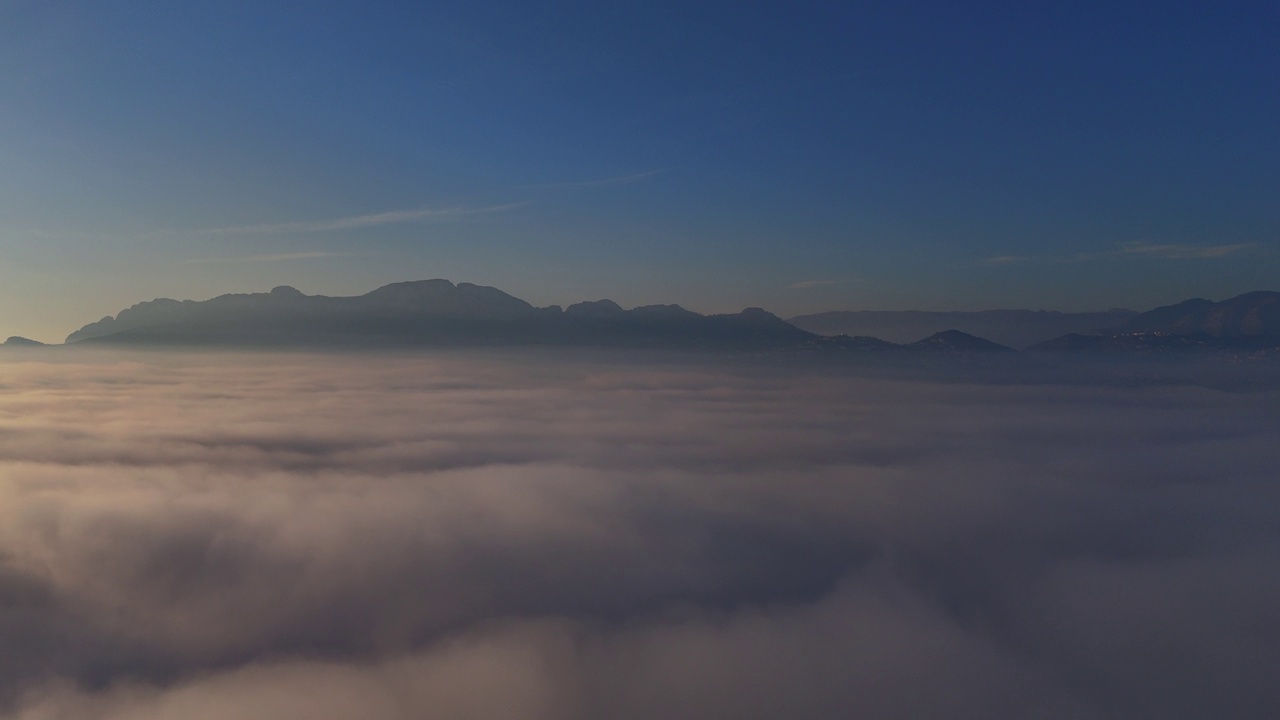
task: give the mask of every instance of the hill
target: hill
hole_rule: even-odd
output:
[[[956,330],[952,329],[940,332],[905,346],[909,349],[950,353],[998,353],[1003,354],[1014,353],[1014,349]]]
[[[4,341],[3,346],[6,347],[28,348],[39,347],[46,347],[45,343],[18,336],[11,336]]]

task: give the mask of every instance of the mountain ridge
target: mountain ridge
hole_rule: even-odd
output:
[[[158,299],[142,302],[72,332],[65,342],[128,345],[359,347],[527,345],[561,345],[683,349],[764,350],[876,353],[905,351],[983,356],[1014,352],[1007,345],[952,326],[905,344],[866,334],[819,335],[760,308],[747,308],[737,313],[704,315],[673,304],[653,304],[626,309],[609,299],[538,307],[493,287],[435,279],[388,284],[359,296],[336,297],[306,294],[286,285],[261,293],[224,294],[205,301]],[[1036,311],[989,311],[985,313],[897,313],[930,321],[968,315],[991,318],[1035,319],[1078,324],[1094,320],[1121,320],[1117,325],[1083,332],[1066,333],[1026,346],[1030,351],[1072,354],[1271,353],[1280,346],[1280,292],[1256,291],[1218,302],[1194,299],[1140,313],[1118,310],[1095,314]]]
[[[577,303],[564,310],[555,305],[540,308],[492,287],[436,279],[389,284],[355,297],[309,296],[283,285],[267,293],[229,294],[202,301],[159,299],[143,302],[83,327],[68,336],[66,343],[167,344],[380,344],[420,345],[587,344],[758,349],[795,346],[816,337],[757,307],[734,314],[702,315],[675,305],[647,305],[626,310],[610,299]]]

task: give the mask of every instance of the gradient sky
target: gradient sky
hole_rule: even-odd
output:
[[[706,313],[760,305],[784,315],[831,309],[1146,308],[1195,296],[1219,299],[1253,289],[1279,289],[1280,241],[1280,5],[1273,2],[965,2],[752,3],[742,2],[184,2],[0,0],[0,332],[56,341],[86,322],[152,297],[204,298],[289,284],[311,294],[359,294],[387,282],[437,277],[493,285],[540,305],[610,297],[625,305],[672,301]]]

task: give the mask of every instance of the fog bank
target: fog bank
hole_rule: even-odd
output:
[[[1280,449],[1280,385],[960,382],[874,377],[849,369],[682,360],[596,362],[579,353],[371,355],[64,355],[0,357],[0,718],[561,718],[1280,717]]]

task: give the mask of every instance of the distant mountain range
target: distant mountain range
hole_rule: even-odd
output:
[[[1107,332],[1088,334],[1070,334],[1033,345],[1027,349],[1034,352],[1122,355],[1158,355],[1200,353],[1222,353],[1280,357],[1280,292],[1259,291],[1248,293],[1219,302],[1202,299],[1194,299],[1135,315]]]
[[[965,330],[985,327],[982,333],[1040,353],[1139,354],[1191,352],[1274,353],[1280,349],[1280,292],[1253,292],[1221,302],[1193,300],[1145,312],[1063,313],[1001,310],[982,313],[825,313],[786,320],[754,307],[735,314],[703,315],[675,305],[648,305],[627,310],[608,300],[539,308],[495,288],[438,279],[391,284],[356,297],[309,296],[287,286],[264,293],[223,295],[206,301],[160,299],[142,303],[82,328],[67,337],[68,344],[265,347],[386,347],[508,345],[584,346],[722,350],[992,355],[1013,353],[1009,347]],[[944,327],[910,343],[892,341],[949,322],[958,327]],[[1063,328],[1079,328],[1031,343],[1023,342]],[[855,333],[816,333],[814,329],[851,328]],[[18,337],[5,345],[24,345]]]
[[[203,302],[162,299],[145,302],[82,328],[68,336],[67,343],[265,346],[332,346],[573,345],[708,349],[763,349],[797,347],[818,337],[755,307],[735,314],[705,316],[674,305],[650,305],[627,310],[608,300],[539,308],[494,288],[438,279],[392,284],[357,297],[308,296],[290,287],[278,287],[267,293],[225,295]]]
[[[1145,333],[1158,332],[1179,335],[1206,335],[1219,338],[1270,336],[1280,336],[1280,292],[1257,291],[1244,294],[1219,302],[1202,299],[1192,299],[1173,305],[1161,307],[1129,318],[1112,330],[1116,333]]]
[[[1113,310],[1106,312],[1069,313],[1049,311],[1013,310],[992,310],[975,312],[887,311],[837,311],[791,317],[788,322],[810,332],[826,335],[872,336],[896,343],[910,343],[945,330],[957,330],[1015,348],[1022,348],[1071,333],[1090,333],[1121,325],[1139,313],[1129,310]]]

